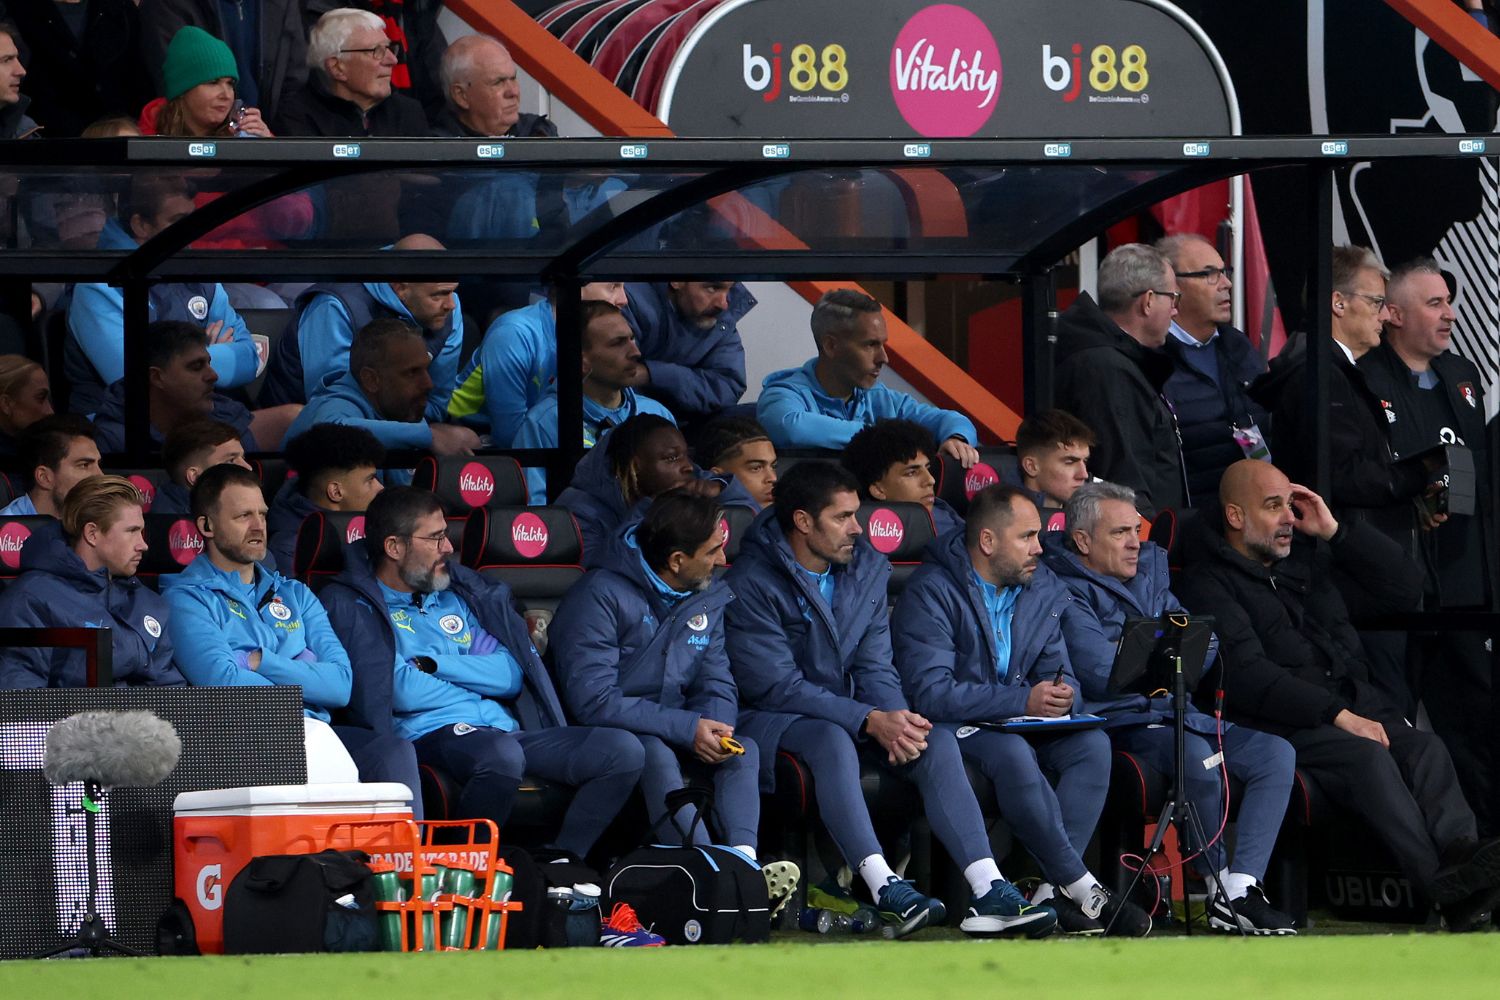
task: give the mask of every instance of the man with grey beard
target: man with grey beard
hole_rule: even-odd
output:
[[[576,788],[552,849],[579,858],[585,856],[631,794],[640,775],[643,756],[638,739],[618,729],[568,726],[549,677],[530,641],[524,620],[514,609],[509,588],[448,560],[453,552],[441,506],[432,493],[408,487],[393,487],[378,494],[366,509],[364,545],[346,549],[347,568],[319,594],[355,668],[349,711],[356,723],[411,739],[421,763],[442,769],[465,786],[452,815],[463,818],[489,818],[504,828],[523,777],[531,775]]]
[[[1225,704],[1230,720],[1284,737],[1295,748],[1297,765],[1332,798],[1361,818],[1392,853],[1417,892],[1438,905],[1450,931],[1472,930],[1483,923],[1500,897],[1500,839],[1478,841],[1475,817],[1460,789],[1452,760],[1440,739],[1408,724],[1369,681],[1369,664],[1330,571],[1334,566],[1365,582],[1373,601],[1380,598],[1389,614],[1414,606],[1421,588],[1419,575],[1399,571],[1407,565],[1397,544],[1363,522],[1336,519],[1322,498],[1266,462],[1244,460],[1229,467],[1220,482],[1221,531],[1204,530],[1200,556],[1183,574],[1182,603],[1195,614],[1213,614],[1223,656]]]

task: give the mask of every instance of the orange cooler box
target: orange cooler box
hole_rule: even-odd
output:
[[[330,829],[338,824],[411,820],[411,792],[401,783],[349,783],[249,787],[181,793],[174,800],[175,893],[191,916],[200,952],[223,953],[223,902],[230,883],[254,856],[313,853],[329,847],[391,850],[393,836],[382,826],[340,830],[336,843],[329,840]]]

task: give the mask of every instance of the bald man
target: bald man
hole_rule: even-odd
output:
[[[1331,563],[1359,579],[1394,612],[1412,607],[1420,590],[1420,573],[1396,544],[1365,523],[1336,519],[1322,498],[1266,462],[1245,460],[1230,466],[1220,482],[1222,525],[1208,532],[1199,559],[1184,575],[1182,601],[1196,613],[1215,615],[1225,666],[1226,715],[1233,721],[1285,737],[1295,748],[1298,767],[1343,806],[1362,818],[1392,852],[1415,890],[1439,906],[1450,931],[1474,930],[1500,898],[1500,840],[1478,841],[1475,816],[1460,791],[1452,760],[1440,740],[1411,726],[1369,682],[1369,666],[1339,590],[1331,584]]]

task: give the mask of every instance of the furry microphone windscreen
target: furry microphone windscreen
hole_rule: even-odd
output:
[[[48,781],[58,785],[78,781],[93,781],[107,787],[149,787],[159,783],[176,767],[181,751],[181,741],[173,726],[148,710],[81,712],[54,724],[47,732],[43,770]]]

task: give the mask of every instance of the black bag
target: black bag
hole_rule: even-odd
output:
[[[665,938],[670,944],[760,942],[770,939],[770,909],[768,889],[760,867],[738,851],[718,845],[693,845],[691,832],[710,815],[712,794],[708,789],[684,788],[667,795],[667,814],[648,834],[648,840],[657,836],[663,824],[669,821],[681,838],[682,847],[651,843],[626,854],[610,871],[605,891],[611,905],[621,902],[631,904],[642,924]],[[676,826],[675,814],[688,803],[697,807],[696,817],[686,832]]]
[[[326,850],[316,854],[263,856],[254,858],[231,882],[224,903],[224,950],[226,954],[375,951],[379,948],[373,881],[367,854],[361,851]]]
[[[579,882],[598,883],[599,875],[591,869],[576,863],[541,864],[527,851],[514,845],[498,848],[498,857],[513,869],[514,877],[511,900],[524,904],[522,911],[509,915],[505,940],[505,949],[530,950],[539,947],[549,948],[597,946],[600,938],[600,912],[597,902],[580,907],[571,891],[566,896],[548,891],[568,889]]]

